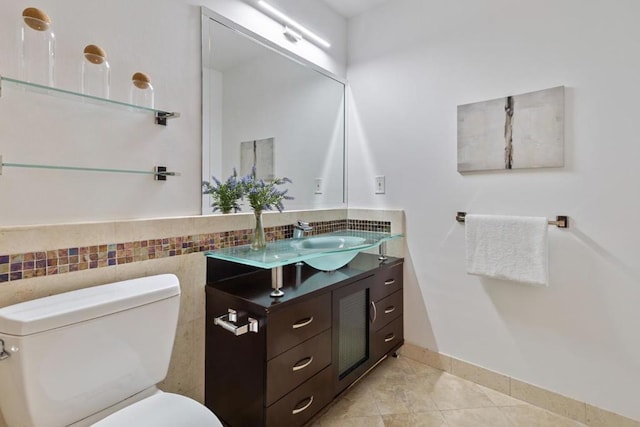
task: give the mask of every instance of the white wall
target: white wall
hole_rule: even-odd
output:
[[[638,194],[640,147],[637,124],[640,113],[640,58],[637,54],[639,3],[634,0],[603,1],[557,0],[526,1],[498,0],[475,1],[395,0],[350,21],[348,75],[351,87],[349,126],[349,207],[402,207],[406,210],[409,272],[406,282],[406,338],[411,342],[639,420],[637,385],[640,381],[640,310],[640,268],[637,244],[640,233],[640,198]],[[566,164],[565,168],[467,174],[456,173],[456,105],[566,85]],[[550,229],[551,287],[542,289],[465,275],[464,260],[464,227],[453,220],[457,210],[479,213],[547,216],[570,215],[571,229]],[[373,176],[386,175],[387,195],[373,195]]]
[[[0,225],[17,225],[190,215],[199,213],[201,201],[201,127],[200,4],[247,25],[264,36],[283,39],[281,32],[273,32],[276,24],[245,2],[238,0],[138,0],[134,2],[123,0],[104,2],[77,0],[41,0],[36,5],[51,15],[57,39],[56,66],[58,87],[74,90],[80,88],[80,67],[82,51],[87,44],[98,44],[106,50],[111,67],[111,98],[127,101],[131,75],[136,71],[145,71],[152,76],[157,107],[182,113],[182,118],[170,120],[167,127],[155,126],[150,115],[122,111],[3,88],[0,104],[0,153],[6,163],[33,163],[126,169],[152,170],[154,165],[165,165],[183,175],[160,183],[147,176],[5,168],[0,178]],[[344,62],[346,22],[317,0],[306,0],[294,9],[305,20],[335,36],[334,49],[326,52],[306,44],[297,53],[326,67],[336,74],[344,74]],[[16,0],[0,5],[0,75],[17,76],[16,33],[22,10],[35,4],[22,0]]]

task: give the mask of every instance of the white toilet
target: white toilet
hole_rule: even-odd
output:
[[[155,387],[167,374],[178,319],[180,292],[179,281],[175,275],[165,274],[88,288],[25,302],[0,309],[0,408],[9,426],[56,427],[68,426],[131,427],[197,427],[223,427],[216,416],[200,403],[180,395],[162,392]]]

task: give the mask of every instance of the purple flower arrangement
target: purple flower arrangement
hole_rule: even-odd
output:
[[[238,201],[246,197],[250,206],[256,213],[260,213],[265,210],[272,210],[276,209],[281,213],[284,209],[283,201],[293,199],[288,193],[287,189],[280,190],[278,186],[293,182],[288,178],[277,178],[267,181],[256,177],[255,166],[249,174],[239,179],[235,167],[232,174],[224,183],[213,177],[214,185],[206,181],[202,182],[203,190],[203,194],[210,194],[212,198],[214,211],[220,210],[224,213],[228,213],[232,211],[237,212],[241,210]]]
[[[241,210],[238,202],[244,195],[243,178],[238,178],[236,169],[234,167],[233,174],[224,182],[222,182],[216,178],[212,177],[214,184],[206,181],[202,181],[203,194],[209,194],[212,199],[213,212],[219,210],[223,213],[237,212]]]
[[[291,200],[294,198],[287,194],[288,189],[280,190],[277,186],[293,182],[288,178],[276,178],[266,183],[263,179],[257,179],[255,173],[255,167],[250,174],[242,178],[243,185],[247,199],[250,205],[255,212],[261,212],[265,210],[271,210],[276,209],[281,213],[284,209],[283,200]]]

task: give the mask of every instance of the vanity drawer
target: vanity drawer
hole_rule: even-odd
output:
[[[378,330],[373,333],[373,338],[372,348],[373,360],[377,361],[380,358],[403,341],[403,318],[399,317],[387,325]]]
[[[279,427],[283,426],[292,427],[301,426],[313,417],[316,413],[330,402],[333,396],[332,370],[330,366],[321,371],[287,395],[266,409],[266,423],[267,427]]]
[[[319,371],[327,366],[331,363],[331,330],[329,329],[324,332],[312,338],[276,357],[267,363],[266,406],[269,406],[289,391],[301,384]]]
[[[401,263],[390,267],[382,269],[375,274],[374,279],[374,285],[371,291],[371,298],[373,301],[377,301],[401,289],[403,281],[403,264]]]
[[[325,293],[325,294],[291,306],[279,311],[275,312],[268,317],[267,334],[267,361],[276,356],[327,329],[331,327],[331,293]]]
[[[403,311],[403,294],[402,289],[376,302],[372,301],[374,316],[374,320],[372,324],[372,329],[375,331],[388,324],[389,322],[402,315]]]

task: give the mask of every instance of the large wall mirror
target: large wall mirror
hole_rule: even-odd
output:
[[[206,8],[202,8],[203,124],[203,180],[211,181],[213,175],[222,181],[232,174],[235,167],[241,175],[248,173],[255,164],[258,176],[266,180],[272,177],[289,177],[294,183],[286,185],[294,199],[286,202],[285,209],[325,209],[345,206],[345,83],[304,60],[284,51],[278,46]],[[209,196],[203,196],[202,214],[212,214]]]

